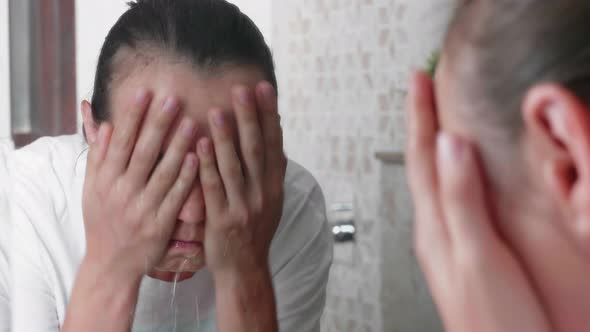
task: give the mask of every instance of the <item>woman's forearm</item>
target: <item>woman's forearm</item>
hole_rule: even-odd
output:
[[[278,326],[276,312],[275,298],[270,273],[266,270],[262,269],[245,273],[233,273],[222,276],[215,276],[217,320],[217,332],[238,332],[245,331],[274,332],[278,331]]]
[[[74,332],[83,331],[87,332],[98,331],[127,332],[131,330],[135,308],[137,302],[141,278],[125,276],[111,277],[112,271],[108,271],[88,262],[84,262],[81,266],[76,279],[61,332]]]

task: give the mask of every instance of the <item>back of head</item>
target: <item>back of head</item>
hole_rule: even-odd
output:
[[[109,119],[109,91],[113,81],[125,73],[129,66],[128,60],[133,60],[135,65],[149,62],[152,57],[165,56],[191,64],[198,72],[214,75],[228,66],[254,66],[261,70],[271,84],[276,88],[277,84],[271,52],[259,30],[253,22],[234,5],[224,0],[137,0],[129,3],[130,8],[122,15],[112,28],[106,38],[101,51],[96,72],[92,103],[94,120],[99,123]],[[122,50],[130,51],[122,55]]]
[[[469,140],[476,148],[485,179],[486,206],[502,239],[514,253],[529,277],[556,331],[587,331],[589,324],[590,293],[587,275],[590,271],[590,212],[588,205],[590,198],[590,70],[590,0],[472,0],[461,8],[450,29],[436,77],[436,92],[439,119],[443,130]]]
[[[522,133],[523,124],[520,107],[524,97],[529,89],[536,84],[543,82],[557,83],[569,89],[585,101],[590,98],[590,2],[586,0],[553,1],[545,0],[471,0],[462,6],[450,28],[445,45],[444,55],[448,70],[466,103],[471,106],[466,115],[485,132],[499,134],[513,141]]]

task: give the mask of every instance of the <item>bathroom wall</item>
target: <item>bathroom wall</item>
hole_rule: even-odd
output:
[[[325,331],[392,331],[387,313],[401,308],[391,307],[391,300],[382,297],[382,292],[395,292],[395,277],[399,271],[417,268],[412,264],[391,264],[396,250],[411,250],[408,239],[402,244],[395,243],[393,221],[382,218],[382,206],[389,204],[382,192],[381,166],[374,157],[375,151],[401,152],[404,144],[403,110],[408,78],[412,70],[423,67],[431,54],[440,44],[456,0],[278,0],[273,3],[273,45],[280,87],[280,107],[284,126],[286,149],[290,157],[300,162],[315,174],[324,190],[328,203],[353,201],[356,207],[357,239],[355,244],[336,245],[335,261],[329,286],[329,296],[323,327]],[[411,213],[409,203],[400,207],[402,213]],[[382,238],[382,234],[390,234],[392,239]]]

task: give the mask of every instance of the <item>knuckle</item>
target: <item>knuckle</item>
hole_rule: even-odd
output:
[[[131,136],[130,129],[128,128],[123,128],[121,129],[120,130],[120,135],[118,135],[114,145],[125,149],[130,148],[134,143],[135,136],[134,138],[132,134]]]
[[[203,155],[199,155],[199,161],[202,169],[206,172],[215,172],[216,170],[216,164],[212,154],[205,154]]]
[[[186,179],[178,179],[176,183],[173,187],[170,193],[171,198],[176,202],[182,200],[186,196],[189,187],[188,182]]]
[[[173,180],[177,178],[178,176],[177,172],[173,169],[167,165],[163,164],[156,170],[156,172],[154,175],[154,179],[157,183],[159,185],[165,185],[171,181],[171,179]]]
[[[169,112],[157,112],[157,114],[153,119],[151,122],[151,127],[159,131],[167,130],[170,123],[170,117]]]
[[[237,163],[231,163],[230,165],[226,166],[227,175],[235,179],[243,176],[243,172],[240,164],[236,162]]]
[[[254,142],[250,144],[245,145],[244,150],[245,153],[250,156],[257,157],[261,157],[264,153],[264,151],[262,143],[258,141]]]
[[[110,196],[109,193],[110,189],[105,185],[103,183],[105,182],[97,181],[98,182],[94,188],[94,192],[100,201],[104,201]]]
[[[208,192],[217,191],[221,189],[221,184],[216,177],[203,177],[201,180],[201,186],[204,192]]]
[[[134,154],[134,158],[138,164],[143,165],[147,164],[149,161],[149,155],[153,152],[150,150],[154,149],[141,142],[140,142],[134,148],[135,152]]]
[[[144,113],[148,107],[146,104],[142,103],[137,103],[132,106],[134,107],[130,107],[129,111],[127,112],[129,121],[130,120],[137,120],[142,117]]]
[[[219,231],[228,236],[228,238],[231,237],[235,236],[235,235],[240,233],[240,231],[239,226],[235,223],[227,223],[219,225]]]
[[[132,233],[137,231],[141,229],[141,220],[144,219],[140,216],[144,215],[135,209],[130,209],[125,210],[125,219],[127,227],[131,230]]]
[[[160,222],[156,220],[152,220],[152,225],[145,225],[147,226],[137,230],[137,233],[142,242],[151,242],[158,237],[160,232],[158,232],[156,227],[153,226],[158,223]]]
[[[118,179],[113,188],[114,192],[105,188],[104,191],[104,197],[110,197],[116,199],[119,205],[124,206],[128,206],[130,202],[132,195],[132,190],[130,185],[123,179]]]
[[[264,210],[266,205],[265,198],[263,194],[259,192],[252,194],[252,209],[257,212],[260,212]]]
[[[182,170],[181,170],[177,181],[182,182],[180,183],[183,187],[183,189],[189,186],[190,185],[194,185],[196,173],[194,170],[188,169],[184,166]]]
[[[244,227],[248,226],[251,222],[251,219],[249,211],[246,207],[242,205],[238,205],[238,206],[233,207],[231,213],[232,216],[232,220],[234,224],[239,226]]]

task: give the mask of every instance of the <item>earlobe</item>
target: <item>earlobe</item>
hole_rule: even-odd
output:
[[[84,100],[81,104],[81,111],[83,122],[84,131],[87,139],[90,144],[94,143],[96,141],[98,133],[98,125],[96,124],[92,115],[92,109],[91,105],[88,101]]]

